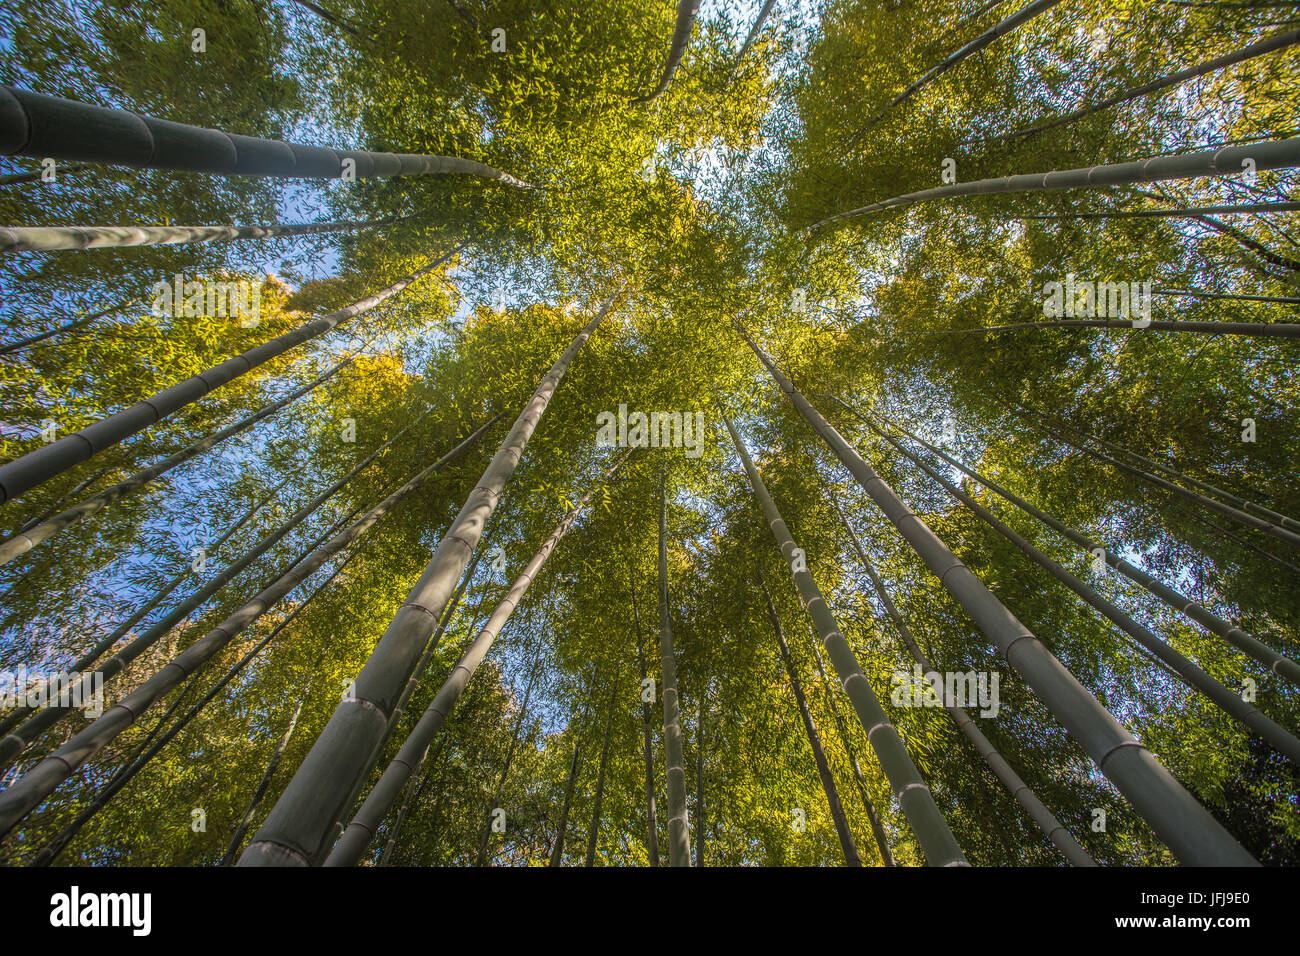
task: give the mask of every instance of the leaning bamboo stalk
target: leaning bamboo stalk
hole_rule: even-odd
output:
[[[766,605],[768,616],[777,639],[781,659],[794,694],[809,745],[812,751],[822,787],[837,835],[841,844],[846,866],[861,867],[862,863],[839,796],[838,791],[817,730],[811,714],[778,616],[770,594],[762,577],[761,565],[756,569]]]
[[[660,627],[660,644],[665,764],[668,818],[668,835],[670,867],[690,867],[690,843],[686,803],[686,792],[681,721],[671,617],[667,563],[666,500],[665,478],[661,475],[659,502],[658,585]]]
[[[427,410],[390,439],[372,451],[345,474],[296,511],[293,515],[206,583],[170,612],[139,635],[91,673],[84,674],[79,681],[83,698],[92,689],[97,674],[106,686],[136,658],[143,653],[307,519],[428,414]],[[56,706],[48,705],[19,728],[0,740],[0,767],[6,766],[40,734],[74,712],[72,708]]]
[[[412,804],[418,804],[430,780],[429,771],[437,761],[445,744],[445,739],[439,742],[439,746],[432,754],[428,754],[416,765],[405,789],[395,822],[389,830],[383,850],[376,866],[388,866],[392,861],[397,845],[410,811]]]
[[[239,421],[213,432],[161,461],[137,472],[121,482],[53,516],[32,528],[24,530],[0,544],[0,566],[27,552],[75,524],[89,517],[123,497],[138,490],[172,469],[262,421],[330,379],[355,360],[354,354],[340,362],[312,381]]]
[[[69,490],[58,497],[48,509],[30,518],[17,528],[15,534],[21,534],[31,530],[60,513],[65,502],[76,497],[94,484],[102,477],[114,469],[110,464],[98,469]]]
[[[1083,446],[1073,446],[1091,458],[1109,465],[1193,503],[1206,510],[1214,512],[1234,522],[1260,531],[1300,548],[1300,535],[1271,520],[1259,517],[1176,484],[1149,472],[1144,471],[1112,456]]]
[[[998,217],[1007,220],[1034,220],[1061,221],[1126,218],[1195,218],[1201,215],[1216,214],[1257,214],[1300,210],[1300,202],[1287,201],[1216,205],[1178,209],[1117,210],[1113,211],[1058,214],[1010,215]]]
[[[1017,323],[997,326],[962,329],[921,331],[918,335],[942,335],[989,334],[1036,329],[1061,328],[1110,328],[1128,332],[1147,330],[1217,335],[1225,334],[1261,337],[1300,338],[1300,323],[1266,323],[1166,320],[1149,320],[1140,325],[1135,324],[1138,320],[1106,319],[1066,319]]]
[[[185,567],[157,589],[144,604],[95,645],[75,660],[67,670],[71,672],[81,672],[93,665],[102,655],[112,648],[178,587],[192,576],[190,569]],[[210,548],[214,556],[228,540],[278,494],[295,475],[291,474],[274,487],[226,529]],[[24,706],[17,708],[0,721],[0,732],[6,732],[19,724],[38,708]],[[50,697],[47,684],[46,698]]]
[[[869,427],[950,494],[1047,572],[1176,672],[1185,684],[1199,691],[1217,706],[1300,766],[1300,740],[1241,698],[1240,694],[1225,686],[1115,605],[1078,579],[995,516],[972,497],[959,489],[923,460],[896,441],[869,419],[862,416]]]
[[[1241,62],[1282,49],[1300,42],[1300,30],[1291,30],[1265,39],[1246,47],[1119,93],[1052,120],[1042,122],[1030,127],[1007,134],[996,139],[1011,139],[1043,132],[1078,120],[1084,117],[1170,87]]]
[[[1161,583],[1152,576],[1086,536],[1076,531],[981,473],[969,468],[940,449],[899,426],[893,425],[897,430],[959,470],[1090,553],[1102,552],[1106,563],[1168,605],[1236,647],[1277,674],[1300,686],[1300,665],[1265,645],[1252,635],[1226,621],[1199,604]]]
[[[1120,185],[1225,174],[1238,176],[1244,171],[1243,160],[1251,160],[1259,170],[1289,168],[1300,165],[1300,137],[1188,153],[1155,157],[1123,163],[985,179],[927,189],[894,197],[822,219],[800,231],[807,232],[827,224],[891,208],[901,208],[924,202],[958,196],[1029,192]]]
[[[342,701],[237,865],[312,865],[324,857],[378,739],[382,736],[396,699],[426,646],[456,583],[477,546],[484,527],[562,377],[580,349],[615,304],[612,296],[565,350],[541,382],[447,532],[439,542],[433,556],[355,680],[355,695]]]
[[[35,252],[140,246],[191,244],[250,239],[281,238],[354,231],[393,225],[397,218],[367,221],[346,221],[311,224],[284,224],[265,226],[184,226],[138,227],[78,226],[64,227],[0,227],[0,253]]]
[[[999,753],[962,707],[947,699],[944,686],[936,685],[944,708],[1008,791],[1072,865],[1089,867],[1098,865]],[[915,642],[908,626],[893,601],[834,493],[832,500],[850,539],[851,545],[900,638],[914,660],[927,672],[937,673],[935,666]]]
[[[1300,522],[1276,511],[1183,473],[1173,468],[1129,450],[1099,437],[1080,432],[1074,432],[1114,453],[1132,458],[1164,474],[1189,484],[1203,492],[1213,495],[1246,512],[1253,512],[1279,525],[1300,532]],[[1079,450],[1084,450],[1079,445],[1064,439],[1060,439],[1066,444]]]
[[[1096,763],[1180,860],[1191,865],[1258,865],[1256,861],[1078,681],[1042,643],[1025,627],[900,499],[778,369],[764,351],[737,325],[737,330],[794,405],[950,593]]]
[[[632,104],[646,103],[655,99],[667,89],[686,51],[701,0],[679,0],[676,24],[661,77],[656,86],[649,94],[633,99]]]
[[[356,541],[385,514],[441,468],[467,450],[492,425],[494,417],[450,451],[401,486],[350,527],[336,535],[305,559],[293,565],[273,582],[133,691],[25,774],[12,787],[0,793],[0,837],[7,832],[57,786],[130,725],[145,710],[205,663],[331,558]]]
[[[155,756],[191,722],[253,659],[257,657],[338,574],[359,553],[355,551],[348,555],[322,583],[294,607],[292,611],[238,661],[227,672],[201,700],[192,705],[186,713],[159,738],[145,746],[132,762],[116,775],[97,793],[91,804],[33,858],[30,866],[48,866],[87,823]],[[268,783],[277,761],[273,760],[258,789]],[[291,723],[296,723],[304,698],[300,701]],[[249,814],[255,807],[255,803],[249,807]]]
[[[1154,289],[1151,295],[1158,296],[1189,297],[1223,300],[1254,301],[1281,304],[1300,304],[1300,297],[1273,296],[1188,290],[1172,290]]]
[[[533,188],[510,175],[473,160],[425,154],[397,154],[359,150],[341,150],[251,137],[188,125],[0,85],[0,155],[17,155],[153,169],[231,175],[327,179],[407,176],[429,174],[461,174],[492,180],[523,188]]]
[[[35,334],[13,342],[0,345],[0,355],[9,354],[15,352],[52,337],[87,326],[97,320],[121,310],[141,300],[137,297],[117,304],[101,311],[88,315],[40,333]]]
[[[790,569],[801,601],[812,619],[832,663],[877,756],[902,810],[910,824],[929,863],[933,866],[964,866],[968,864],[934,799],[928,786],[920,775],[897,730],[889,721],[848,642],[838,628],[836,621],[811,574],[797,559],[795,542],[750,457],[742,439],[728,418],[724,418],[754,494],[786,564]]]
[[[889,110],[905,101],[962,61],[979,52],[1020,25],[1057,5],[1062,0],[1036,0],[989,29],[945,58],[940,63],[928,70],[874,116],[854,137],[850,144],[855,144],[865,132],[875,125]]]
[[[463,654],[413,729],[325,860],[325,866],[353,866],[360,860],[386,815],[447,718],[503,627],[555,548],[571,528],[597,491],[595,486],[566,514],[530,560]],[[629,456],[623,455],[604,475],[606,481]],[[240,865],[254,865],[264,861],[256,856],[251,861],[241,858]]]
[[[44,446],[0,467],[0,503],[8,501],[131,436],[258,366],[309,340],[319,337],[347,320],[372,309],[439,267],[463,248],[463,244],[384,289],[339,310],[268,341],[102,420]]]
[[[574,735],[573,751],[562,802],[556,837],[551,849],[548,865],[552,867],[558,867],[562,865],[568,822],[580,759],[582,752],[581,728],[576,728]]]

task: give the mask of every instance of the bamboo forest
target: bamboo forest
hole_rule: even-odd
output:
[[[1288,867],[1300,862],[1300,3],[1251,0],[0,0],[0,863],[9,868],[490,867]]]

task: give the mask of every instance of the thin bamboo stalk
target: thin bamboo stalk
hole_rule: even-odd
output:
[[[8,501],[116,444],[258,366],[306,341],[319,337],[349,319],[369,311],[437,268],[464,248],[463,244],[377,293],[268,341],[111,416],[0,466],[0,503]]]
[[[670,867],[690,867],[690,842],[686,803],[686,791],[680,711],[676,675],[676,667],[671,620],[667,563],[666,500],[666,479],[661,474],[659,510],[658,575],[662,696],[663,706],[665,766],[668,813],[668,834]]]
[[[367,221],[345,221],[310,224],[281,224],[266,226],[183,226],[137,227],[82,226],[60,227],[0,227],[0,253],[37,252],[142,246],[190,244],[250,239],[281,238],[354,231],[393,225],[399,218]]]
[[[641,705],[643,740],[643,751],[647,824],[646,847],[650,866],[659,867],[658,832],[653,753],[652,714],[651,705],[642,698]],[[631,575],[631,600],[634,618],[634,633],[637,650],[640,678],[643,686],[646,679],[646,663],[641,636],[635,577],[634,571]]]

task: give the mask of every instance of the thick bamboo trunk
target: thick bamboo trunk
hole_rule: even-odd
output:
[[[426,412],[364,458],[348,472],[300,508],[288,519],[202,586],[174,609],[148,628],[91,673],[79,678],[84,698],[92,688],[95,680],[101,679],[105,688],[132,662],[277,544],[306,520],[424,417]],[[0,767],[6,766],[39,735],[74,712],[73,708],[48,705],[28,720],[25,724],[0,740]]]
[[[300,561],[112,707],[35,766],[8,789],[0,793],[0,837],[9,830],[58,785],[129,726],[152,705],[199,668],[331,558],[352,544],[386,513],[441,468],[467,450],[491,424],[491,420],[449,452],[416,475],[353,524]]]
[[[1071,528],[981,473],[967,467],[940,449],[899,426],[893,425],[897,430],[959,470],[1090,553],[1102,551],[1106,563],[1165,603],[1266,666],[1275,673],[1300,687],[1300,665],[1265,645],[1252,635],[1226,621],[1199,604],[1161,583],[1152,576],[1124,560],[1110,550]]]
[[[647,828],[646,842],[649,865],[656,868],[659,864],[658,833],[653,752],[652,707],[642,698],[641,706],[643,739],[643,750]],[[634,628],[640,677],[643,688],[646,680],[646,663],[641,637],[635,577],[634,572],[631,579],[631,596],[634,615]]]
[[[887,209],[907,207],[918,203],[958,196],[1030,192],[1120,185],[1218,175],[1240,175],[1243,171],[1242,160],[1251,159],[1258,170],[1290,168],[1300,165],[1300,138],[1291,138],[1139,160],[1123,163],[985,179],[932,188],[894,197],[820,220],[802,231],[810,231],[827,224]]]
[[[31,252],[114,247],[191,244],[249,239],[282,238],[353,231],[391,225],[399,220],[390,218],[382,220],[333,222],[312,224],[281,224],[265,226],[183,226],[137,227],[83,226],[59,227],[0,227],[0,253]]]
[[[421,757],[427,750],[492,645],[497,635],[553,551],[595,494],[594,489],[587,493],[554,529],[515,581],[505,598],[500,602],[464,653],[335,845],[325,862],[326,866],[351,866],[359,860]],[[272,850],[266,850],[249,861],[242,857],[239,865],[274,865],[284,861],[275,857]],[[626,459],[626,454],[605,474],[606,481]],[[297,860],[301,851],[297,851],[288,859]]]
[[[829,705],[841,742],[845,750],[858,793],[868,817],[878,851],[883,865],[889,868],[896,865],[888,843],[888,839],[862,773],[848,728],[841,714],[827,675],[818,645],[815,631],[809,623],[808,631],[815,660],[826,700]]]
[[[1134,640],[1176,672],[1186,685],[1200,691],[1214,704],[1300,766],[1300,740],[1241,698],[1240,693],[1225,686],[1115,605],[1070,573],[936,471],[918,456],[909,451],[868,418],[861,416],[869,427],[973,513]]]
[[[0,566],[12,560],[120,499],[136,491],[177,466],[201,454],[269,417],[327,381],[356,359],[354,354],[338,363],[317,378],[267,406],[231,425],[213,432],[153,465],[139,471],[123,481],[45,520],[30,529],[24,529],[0,545]]]
[[[661,475],[659,511],[658,581],[665,763],[668,816],[668,834],[670,865],[676,867],[690,867],[690,855],[683,748],[669,597],[669,587],[667,567],[666,494],[665,481]]]
[[[801,394],[748,335],[736,327],[785,394],[951,594],[1106,775],[1182,861],[1192,865],[1259,865],[1253,858],[1073,676],[1045,646],[970,572]]]
[[[773,602],[762,576],[761,567],[757,567],[759,583],[763,593],[769,619],[772,624],[777,641],[781,659],[791,685],[817,769],[830,814],[842,848],[846,865],[850,867],[861,867],[862,863],[839,796],[837,788],[816,727],[806,701],[802,685],[800,681]]]
[[[80,813],[60,834],[38,853],[30,865],[35,866],[48,865],[66,847],[85,824],[96,814],[159,752],[176,736],[277,637],[354,558],[358,552],[352,552],[330,574],[260,641],[229,669],[225,675],[164,734],[151,743],[146,743],[127,766],[123,767],[95,797],[91,805]],[[155,729],[156,734],[167,718],[165,714]]]
[[[610,747],[613,718],[618,690],[618,675],[616,674],[608,705],[606,722],[591,816],[588,835],[585,863],[586,868],[594,865],[596,850],[600,829],[601,814],[606,772]]]
[[[478,544],[480,536],[561,378],[576,354],[613,306],[612,297],[557,359],[521,413],[446,534],[441,539],[428,565],[379,641],[355,681],[355,694],[340,704],[238,865],[313,865],[323,859],[372,755],[377,741],[381,739],[396,700],[429,641],[457,581]]]
[[[651,93],[634,99],[633,104],[650,102],[663,93],[668,87],[688,46],[694,21],[702,0],[679,0],[677,18],[670,46],[660,80]]]
[[[339,310],[268,341],[81,430],[50,443],[0,467],[0,503],[10,500],[133,435],[269,360],[287,352],[303,342],[319,337],[347,320],[372,309],[440,266],[461,249],[462,245],[380,291]]]
[[[424,154],[397,154],[359,150],[340,150],[256,138],[172,122],[0,85],[0,154],[143,168],[228,175],[332,179],[344,178],[347,160],[356,178],[446,174],[470,175],[524,188],[533,188],[514,177],[473,160]]]
[[[847,641],[839,630],[834,618],[811,574],[796,559],[796,545],[730,419],[724,418],[752,489],[780,552],[791,572],[801,600],[813,621],[824,646],[897,798],[930,865],[937,866],[964,866],[968,864],[925,782],[917,770],[900,736],[885,714]]]
[[[944,687],[937,687],[945,709],[958,727],[970,741],[1011,795],[1024,809],[1069,862],[1076,866],[1097,866],[1091,857],[1013,769],[978,728],[963,708],[947,698]],[[936,668],[915,642],[907,625],[894,603],[839,503],[833,495],[834,505],[849,536],[851,544],[879,599],[900,638],[914,660],[928,673],[937,673]]]

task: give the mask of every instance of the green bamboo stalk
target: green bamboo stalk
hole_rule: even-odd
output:
[[[694,21],[702,0],[679,0],[676,24],[663,70],[658,84],[649,94],[634,98],[632,104],[648,103],[666,91],[686,51],[692,31]]]
[[[782,662],[795,697],[807,738],[812,751],[822,787],[828,806],[844,855],[846,867],[861,867],[862,863],[839,796],[838,791],[817,730],[811,714],[777,613],[761,571],[761,563],[756,563],[757,575],[766,605],[768,616],[774,630]]]
[[[562,865],[563,853],[567,829],[568,818],[575,786],[577,772],[582,749],[580,736],[581,728],[577,728],[575,732],[575,737],[572,757],[566,783],[559,822],[557,826],[557,835],[549,857],[549,867],[557,867]]]
[[[119,311],[137,302],[141,301],[141,297],[134,297],[103,310],[77,319],[57,327],[13,342],[0,345],[0,355],[8,354],[21,350],[46,339],[87,326],[99,319]]]
[[[938,64],[927,71],[873,117],[852,139],[852,146],[891,109],[906,100],[965,59],[979,52],[1020,25],[1057,5],[1062,0],[1036,0],[989,29],[945,58]]]
[[[896,441],[866,416],[860,417],[878,435],[1032,560],[1132,638],[1174,670],[1186,685],[1198,690],[1217,706],[1300,766],[1300,740],[1241,698],[1240,694],[1222,684],[1115,605],[1070,573],[932,468],[922,459]]]
[[[1196,218],[1201,215],[1216,214],[1257,214],[1300,210],[1300,202],[1262,202],[1258,203],[1226,204],[1174,209],[1121,210],[1101,212],[1057,214],[1009,215],[997,217],[1006,220],[1053,220],[1057,221],[1122,218]]]
[[[1246,47],[1108,97],[1055,119],[1042,122],[1028,128],[1006,134],[993,140],[1011,139],[1043,132],[1078,120],[1084,117],[1158,91],[1181,84],[1186,81],[1262,55],[1286,48],[1300,41],[1300,30],[1291,30],[1265,39]]]
[[[189,567],[185,567],[168,581],[161,585],[141,607],[120,624],[108,635],[74,661],[67,671],[76,673],[84,671],[95,663],[102,655],[113,647],[180,585],[192,577]],[[219,553],[221,547],[283,489],[297,474],[291,474],[274,487],[222,533],[211,548],[213,554]],[[24,706],[12,710],[0,723],[0,732],[8,732],[39,708]],[[46,682],[47,690],[44,696],[49,699],[49,682]]]
[[[492,812],[499,807],[522,729],[528,714],[528,708],[535,682],[541,666],[541,647],[539,646],[525,687],[525,691],[512,732],[511,740],[493,795],[491,805],[486,808],[475,864],[478,868],[487,865],[488,860],[487,855],[491,831]]]
[[[1258,865],[1256,861],[1076,679],[1044,645],[980,582],[936,535],[917,517],[776,367],[766,353],[737,325],[737,330],[794,405],[952,595],[1096,763],[1181,861],[1193,865]]]
[[[985,179],[927,189],[895,197],[825,218],[801,230],[806,233],[827,224],[891,208],[901,208],[928,201],[959,196],[1028,192],[1108,186],[1226,174],[1239,176],[1244,170],[1243,161],[1250,159],[1258,170],[1290,168],[1300,165],[1300,138],[1290,138],[1188,153],[1155,157],[1123,163]]]
[[[1110,328],[1128,332],[1148,330],[1218,335],[1226,334],[1265,337],[1300,338],[1300,323],[1264,323],[1166,320],[1150,320],[1139,326],[1134,324],[1136,320],[1112,319],[1066,319],[1058,320],[1038,321],[968,329],[934,330],[915,333],[921,335],[959,335],[981,333],[987,334],[1034,329],[1063,328]]]
[[[139,471],[123,481],[42,522],[33,528],[23,530],[0,544],[0,565],[5,564],[120,499],[138,490],[179,465],[207,451],[269,417],[330,379],[355,360],[355,354],[340,362],[312,381],[254,413],[224,428],[215,431],[153,465]]]
[[[1267,646],[1249,633],[1227,622],[1204,607],[1158,581],[1153,576],[1124,560],[1107,548],[1062,523],[1057,519],[980,473],[969,468],[940,449],[894,423],[895,429],[1044,524],[1090,553],[1102,552],[1105,562],[1169,606],[1181,612],[1201,626],[1220,637],[1295,685],[1300,686],[1300,665]]]
[[[1089,867],[1098,865],[999,753],[962,707],[947,699],[945,687],[936,685],[944,708],[1015,800],[1021,805],[1049,839],[1072,865]],[[927,672],[938,673],[934,665],[915,642],[905,621],[890,597],[882,579],[873,565],[832,490],[832,500],[850,539],[851,545],[900,638],[914,660]]]
[[[358,862],[381,825],[382,821],[454,707],[464,689],[489,651],[495,639],[559,542],[567,533],[595,494],[594,487],[568,512],[539,548],[470,644],[364,802],[325,861],[325,866],[352,866]],[[274,865],[280,862],[273,847],[261,851],[250,860],[241,857],[240,865]],[[625,454],[605,474],[606,481],[627,458]],[[302,854],[279,851],[281,857],[297,860]]]
[[[696,727],[697,731],[696,754],[695,843],[695,867],[703,867],[705,863],[706,840],[705,835],[705,786],[704,763],[705,735],[705,696],[702,690],[698,705]]]
[[[667,563],[666,498],[665,478],[661,474],[660,489],[658,563],[658,581],[663,714],[664,728],[665,770],[668,812],[668,834],[670,867],[690,867],[690,845],[686,804],[686,793],[681,724],[670,608]]]
[[[355,682],[355,695],[343,700],[237,865],[310,865],[324,858],[378,739],[382,736],[395,700],[428,643],[438,619],[479,540],[482,531],[564,373],[583,344],[613,307],[612,296],[557,360],[538,387],[449,529],[440,541],[428,565],[374,649]]]
[[[292,612],[230,668],[205,697],[195,704],[161,737],[145,745],[128,766],[124,767],[95,797],[91,804],[33,858],[29,866],[48,866],[87,823],[155,756],[214,699],[255,658],[270,644],[359,552],[351,552],[325,580],[295,607]],[[258,789],[264,789],[278,762],[278,757],[273,760]],[[301,712],[304,696],[291,721],[289,733]],[[165,714],[155,731],[161,728],[168,715]],[[250,814],[255,807],[255,803],[248,808]]]
[[[439,741],[439,745],[432,755],[426,754],[413,770],[411,778],[405,787],[397,818],[389,831],[384,848],[376,866],[388,866],[392,861],[400,836],[413,804],[418,804],[430,779],[426,765],[431,768],[437,762],[445,745],[445,739]]]
[[[886,715],[809,571],[796,560],[796,545],[738,433],[728,418],[724,418],[749,482],[784,560],[789,567],[801,600],[813,621],[846,693],[849,697],[898,801],[930,865],[935,866],[964,866],[969,865],[936,804],[929,788],[917,770],[899,734]]]
[[[369,311],[434,270],[464,248],[463,244],[384,289],[346,307],[261,344],[208,370],[170,387],[124,410],[0,466],[0,503],[8,501],[120,442],[269,360],[287,352],[301,343],[316,338],[355,316]]]
[[[6,833],[45,797],[89,759],[135,721],[140,714],[195,671],[327,561],[353,543],[391,509],[441,468],[467,450],[493,423],[492,419],[431,465],[397,489],[362,518],[292,567],[133,691],[29,771],[8,789],[0,793],[0,837]]]
[[[263,537],[259,542],[207,582],[183,602],[116,653],[92,673],[84,674],[79,681],[84,699],[93,687],[96,674],[101,675],[105,687],[137,657],[149,648],[308,518],[430,412],[426,411],[391,438],[367,455],[343,476],[317,495],[277,528]],[[46,706],[19,728],[0,740],[0,767],[8,766],[37,736],[76,711],[70,707],[51,706],[48,701]]]
[[[359,150],[341,150],[245,136],[158,119],[0,85],[0,155],[15,155],[154,169],[230,175],[339,179],[350,168],[355,178],[447,174],[469,175],[523,188],[533,188],[510,175],[473,160],[424,154],[397,154]]]

